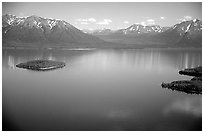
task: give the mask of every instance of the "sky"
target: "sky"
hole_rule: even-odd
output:
[[[197,19],[202,20],[202,2],[141,2],[98,2],[94,3],[88,2],[57,2],[2,2],[2,14],[11,14],[22,17],[26,16],[35,15],[47,18],[61,19],[66,21],[74,26],[79,29],[87,29],[92,30],[106,28],[110,29],[115,30],[128,27],[134,24],[150,25],[171,26],[179,22],[193,19]]]

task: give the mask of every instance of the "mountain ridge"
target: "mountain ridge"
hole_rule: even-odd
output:
[[[105,42],[97,37],[90,35],[84,33],[67,22],[63,20],[55,19],[50,19],[44,18],[34,15],[26,17],[16,17],[15,15],[11,15],[5,14],[7,15],[2,16],[2,31],[3,41],[7,42],[8,41],[22,42],[29,43],[36,43],[40,42],[45,43],[81,43],[79,44],[88,43],[103,43]]]
[[[106,41],[113,42],[122,42],[128,44],[136,44],[134,43],[141,44],[153,44],[174,45],[178,45],[189,46],[193,43],[195,43],[196,47],[202,45],[202,21],[201,21],[197,19],[193,19],[195,20],[186,21],[176,24],[170,27],[161,27],[157,25],[145,26],[137,24],[134,24],[126,28],[117,30],[115,31],[109,31],[108,33],[102,34],[106,31],[101,30],[100,34],[95,34],[95,32],[89,34],[96,36]]]
[[[26,17],[19,17],[10,14],[2,15],[2,37],[3,42],[22,43],[22,44],[31,43],[35,43],[41,45],[58,45],[62,44],[66,46],[72,44],[85,44],[89,45],[93,47],[103,43],[124,44],[125,47],[127,44],[136,45],[154,45],[181,46],[194,46],[198,47],[202,46],[202,21],[196,19],[179,23],[174,25],[170,27],[162,27],[158,25],[154,25],[144,26],[139,24],[135,24],[131,25],[126,28],[117,30],[105,29],[95,30],[91,32],[83,30],[83,32],[67,22],[59,19],[45,18],[33,15]]]

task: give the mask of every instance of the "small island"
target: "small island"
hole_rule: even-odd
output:
[[[191,80],[184,80],[178,81],[174,81],[170,83],[163,83],[161,84],[162,88],[167,88],[173,90],[180,91],[190,94],[202,94],[202,68],[201,66],[199,67],[194,68],[186,69],[179,71],[179,74],[183,75],[194,76]]]
[[[33,70],[39,71],[43,71],[55,69],[64,67],[65,65],[65,63],[63,62],[54,61],[50,60],[32,60],[34,61],[30,61],[23,63],[17,64],[16,67],[21,68]]]

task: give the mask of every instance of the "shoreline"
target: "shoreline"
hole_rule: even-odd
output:
[[[188,80],[183,80],[173,81],[169,83],[166,83],[162,82],[161,87],[163,88],[167,88],[174,91],[174,90],[187,93],[188,94],[202,94],[202,66],[199,66],[199,67],[184,69],[185,70],[180,70],[179,73],[181,75],[185,75],[193,77],[192,79]]]

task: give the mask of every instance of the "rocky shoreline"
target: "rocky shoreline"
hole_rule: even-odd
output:
[[[179,71],[179,74],[184,75],[193,76],[198,77],[202,77],[202,67],[198,67],[194,68],[186,69]]]
[[[45,71],[54,69],[61,68],[65,66],[65,63],[63,62],[54,61],[50,60],[32,60],[34,61],[30,61],[23,63],[17,64],[16,67],[21,68],[33,70],[40,71]]]
[[[161,84],[162,88],[167,88],[173,90],[184,92],[190,94],[202,94],[202,68],[201,66],[199,67],[194,68],[186,69],[179,71],[179,74],[183,75],[194,76],[191,80],[186,80],[174,81],[170,83],[163,83]]]

